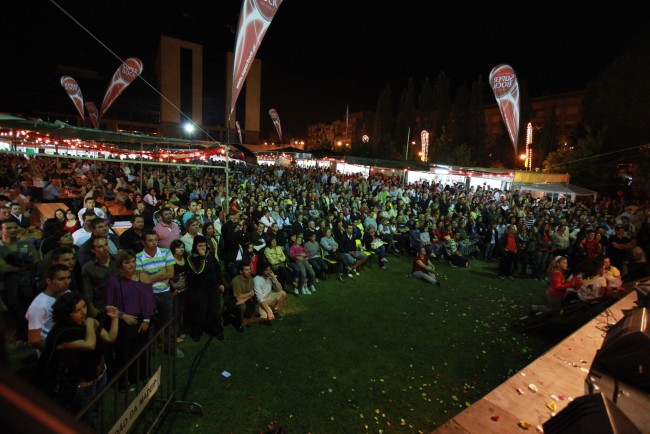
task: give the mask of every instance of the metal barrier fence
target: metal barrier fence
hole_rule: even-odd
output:
[[[146,344],[123,367],[113,372],[104,389],[82,410],[76,415],[76,419],[87,425],[92,426],[97,433],[122,434],[129,432],[154,432],[169,410],[182,411],[203,415],[203,409],[198,403],[179,401],[177,397],[176,378],[176,355],[175,318],[172,319],[160,329],[155,331]],[[125,384],[131,370],[131,377],[135,376],[135,383]]]

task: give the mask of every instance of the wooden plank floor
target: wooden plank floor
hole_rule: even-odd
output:
[[[624,316],[624,311],[636,308],[637,292],[632,291],[626,296],[540,357],[468,408],[457,415],[435,430],[434,434],[481,434],[496,433],[501,434],[526,432],[518,425],[521,420],[530,423],[529,432],[537,432],[536,428],[548,420],[554,413],[558,413],[570,403],[569,398],[576,398],[585,394],[585,380],[596,352],[600,347],[606,334],[607,324],[613,325]],[[549,409],[548,403],[556,403],[556,411]],[[538,392],[531,391],[530,385],[534,385]]]

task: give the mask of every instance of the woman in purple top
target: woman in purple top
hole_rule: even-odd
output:
[[[115,349],[115,368],[119,369],[125,365],[128,360],[142,348],[148,340],[150,320],[154,312],[155,303],[151,283],[146,283],[139,279],[147,280],[148,276],[135,271],[136,265],[136,254],[130,250],[120,250],[116,256],[118,276],[111,276],[108,281],[105,294],[106,300],[110,300],[112,306],[116,306],[119,311],[119,331]],[[128,371],[128,380],[125,378],[120,381],[120,388],[125,388],[128,382],[134,384],[138,379],[138,373],[140,380],[146,377],[146,364],[144,358],[140,362],[140,373],[136,372],[136,367],[139,363],[134,363]]]

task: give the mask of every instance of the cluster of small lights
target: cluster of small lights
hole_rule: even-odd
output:
[[[426,130],[422,130],[421,135],[420,133],[421,147],[421,161],[426,162],[428,162],[429,136],[430,136],[428,132]]]
[[[16,147],[32,148],[56,148],[57,152],[64,153],[67,151],[84,152],[98,152],[105,155],[118,155],[122,158],[130,158],[157,159],[162,162],[163,161],[177,162],[182,161],[189,162],[192,160],[206,160],[211,156],[217,154],[223,155],[226,152],[224,148],[202,151],[193,151],[189,153],[186,151],[165,151],[137,150],[131,151],[127,154],[119,147],[108,143],[88,142],[78,139],[70,139],[52,140],[48,137],[34,132],[23,130],[5,130],[0,132],[0,137],[10,137],[14,138],[14,143]]]

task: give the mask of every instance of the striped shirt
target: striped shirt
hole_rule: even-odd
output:
[[[153,275],[165,269],[169,265],[175,264],[175,260],[170,250],[168,249],[159,247],[154,255],[155,256],[149,256],[144,250],[137,254],[136,259],[136,270],[140,271],[144,271],[149,275]],[[154,294],[161,294],[170,290],[169,280],[156,282],[152,285]]]

